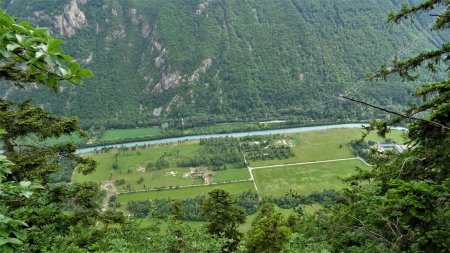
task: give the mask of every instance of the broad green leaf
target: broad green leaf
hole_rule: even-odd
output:
[[[18,245],[20,245],[24,243],[18,239],[14,238],[0,238],[0,246],[2,246],[8,243]]]
[[[73,73],[75,73],[80,69],[80,65],[76,62],[71,62],[69,66],[69,70]]]
[[[31,197],[33,193],[30,191],[27,191],[23,192],[20,194],[26,198],[30,198]]]
[[[48,53],[51,54],[56,54],[61,52],[63,50],[59,46],[65,42],[62,40],[50,40],[48,44]]]
[[[57,55],[66,61],[70,62],[74,60],[73,57],[69,56],[71,55],[59,54],[61,55]]]
[[[20,184],[20,186],[24,188],[28,188],[31,184],[31,182],[29,181],[21,181]]]
[[[34,28],[33,35],[45,35],[48,31],[48,29],[44,28],[36,28],[35,30]]]
[[[27,34],[28,32],[29,31],[22,26],[18,24],[12,24],[11,27],[14,28],[15,32],[16,30],[16,34],[19,33],[23,33]]]
[[[24,42],[24,41],[26,37],[22,35],[16,34],[16,37],[19,43],[20,41],[20,43]]]
[[[46,55],[45,57],[45,61],[48,65],[52,66],[56,65],[56,57],[53,55]]]
[[[80,69],[76,74],[81,77],[85,77],[90,78],[94,76],[94,74],[90,71],[86,69]]]
[[[69,73],[70,72],[66,71],[68,70],[62,67],[59,67],[60,73],[61,71],[62,76],[66,77]]]
[[[30,38],[26,41],[29,43],[43,43],[45,42],[43,38],[39,37],[34,37]],[[38,46],[34,46],[37,48],[41,48],[40,45]]]
[[[38,51],[35,55],[36,58],[39,58],[45,54],[44,52],[40,51]]]
[[[5,28],[0,28],[0,36],[2,36],[9,32],[9,30]]]
[[[12,51],[13,51],[21,46],[18,44],[12,43],[14,44],[9,44],[6,46],[7,50]]]

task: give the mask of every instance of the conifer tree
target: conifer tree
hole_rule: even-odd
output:
[[[230,251],[235,250],[242,236],[242,235],[237,229],[240,224],[244,223],[245,219],[245,213],[243,209],[235,205],[235,201],[229,193],[219,188],[209,192],[209,197],[204,202],[202,206],[202,213],[208,220],[207,229],[210,234],[220,237],[223,237],[231,240],[226,247]]]

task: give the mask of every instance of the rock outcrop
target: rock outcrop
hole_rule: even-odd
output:
[[[208,59],[203,60],[201,64],[193,73],[188,79],[189,83],[192,83],[199,80],[200,74],[202,74],[206,73],[207,69],[211,67],[212,63],[213,63],[211,59],[208,58]]]
[[[86,0],[72,0],[69,4],[64,7],[64,12],[60,16],[56,16],[54,21],[54,25],[58,30],[61,35],[69,36],[69,37],[75,34],[76,30],[82,27],[87,25],[87,20],[85,14],[80,10],[79,5],[82,5],[86,3]]]

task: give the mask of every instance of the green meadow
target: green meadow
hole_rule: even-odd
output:
[[[146,128],[124,129],[120,129],[106,130],[101,137],[100,141],[108,141],[124,139],[130,138],[145,137],[151,137],[160,135],[160,128],[155,127],[151,127],[150,128]]]
[[[222,189],[232,194],[236,194],[241,193],[247,191],[254,191],[254,187],[252,182],[242,182],[240,183],[235,183],[216,185],[210,185],[182,188],[166,190],[153,191],[132,193],[121,194],[117,196],[117,201],[120,203],[124,203],[133,200],[147,200],[163,198],[180,199],[189,198],[204,194],[206,194],[215,189]]]
[[[295,155],[295,156],[287,159],[267,160],[263,160],[251,161],[250,164],[252,167],[303,162],[338,159],[354,157],[354,155],[348,145],[353,140],[361,139],[362,134],[362,130],[358,128],[344,128],[340,129],[335,129],[312,131],[294,134],[290,134],[289,136],[292,140],[292,149]],[[402,132],[394,130],[388,137],[400,143],[403,143]],[[381,141],[381,138],[372,133],[367,138],[367,140]]]
[[[109,180],[114,181],[123,179],[125,183],[117,186],[118,190],[123,190],[130,184],[129,190],[140,190],[144,188],[151,188],[188,185],[201,183],[201,179],[195,179],[184,177],[184,174],[189,172],[189,168],[178,168],[177,161],[194,155],[199,147],[198,142],[185,142],[180,143],[157,145],[145,148],[139,147],[134,150],[130,149],[126,151],[112,150],[105,153],[92,153],[85,156],[92,158],[98,162],[98,168],[91,174],[85,176],[75,172],[72,179],[77,182],[86,181],[91,181],[99,183]],[[148,163],[157,161],[163,155],[169,164],[168,169],[154,171],[144,169]],[[117,156],[118,169],[114,169],[113,166]]]
[[[97,170],[92,174],[85,176],[75,172],[72,179],[77,182],[90,181],[101,183],[109,180],[115,183],[117,191],[136,191],[154,189],[160,189],[152,191],[119,194],[117,200],[125,211],[127,201],[166,198],[181,199],[206,194],[213,189],[220,188],[233,194],[249,190],[255,190],[252,182],[233,183],[232,181],[241,180],[248,180],[250,176],[247,169],[236,169],[232,166],[227,166],[227,170],[213,171],[213,183],[228,183],[217,185],[203,185],[203,179],[187,177],[186,174],[190,172],[190,168],[182,168],[176,165],[179,161],[190,158],[198,154],[201,147],[198,141],[156,145],[148,147],[137,147],[126,150],[111,150],[105,153],[93,153],[85,155],[94,159],[99,163]],[[290,166],[271,168],[262,168],[253,170],[255,181],[262,196],[282,196],[290,191],[303,194],[330,189],[340,189],[345,186],[340,179],[355,174],[355,167],[370,168],[358,160],[344,161]],[[355,140],[361,137],[361,129],[334,129],[286,135],[286,143],[291,145],[295,156],[288,159],[250,161],[252,167],[348,158],[355,157],[348,145],[350,141]],[[163,155],[168,163],[168,168],[157,170],[145,169],[148,163],[154,163]],[[388,137],[401,143],[403,132],[394,130]],[[366,138],[369,140],[382,141],[372,133]],[[113,168],[115,162],[117,158],[117,167]],[[196,185],[195,187],[182,187]]]
[[[351,160],[347,161],[343,161],[324,163],[291,166],[281,167],[256,169],[252,171],[259,190],[260,194],[264,196],[282,196],[292,191],[293,192],[301,195],[305,195],[315,191],[329,190],[333,189],[337,190],[346,187],[339,178],[348,177],[355,173],[355,168],[359,167],[363,169],[369,169],[369,167],[359,160]]]

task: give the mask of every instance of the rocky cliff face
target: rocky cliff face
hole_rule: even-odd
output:
[[[80,10],[79,5],[85,5],[87,0],[71,0],[71,2],[64,7],[64,11],[61,15],[54,17],[54,26],[59,32],[62,35],[70,37],[74,35],[77,29],[81,28],[87,25],[86,15]]]

